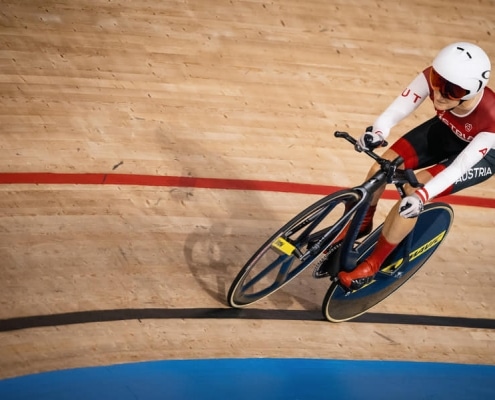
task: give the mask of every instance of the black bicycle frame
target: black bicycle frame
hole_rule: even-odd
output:
[[[349,190],[359,193],[358,200],[351,209],[346,211],[339,221],[324,233],[321,238],[316,241],[307,252],[303,254],[298,251],[295,255],[302,261],[304,261],[322,250],[322,246],[326,246],[328,242],[344,229],[350,221],[349,229],[338,251],[339,265],[339,269],[349,272],[355,268],[358,260],[359,254],[355,249],[354,245],[359,234],[359,230],[370,205],[372,199],[372,195],[376,192],[384,185],[388,183],[392,183],[396,186],[401,198],[406,196],[404,185],[408,183],[415,187],[423,186],[416,180],[413,170],[399,170],[398,168],[404,161],[402,157],[398,157],[392,161],[387,160],[380,157],[372,151],[363,151],[380,165],[380,170],[376,172],[373,176],[360,185]],[[331,210],[329,208],[317,216],[315,220],[311,221],[311,227],[315,226],[318,225]],[[335,132],[335,136],[345,139],[356,146],[357,141],[345,132]],[[310,227],[309,232],[313,230]]]

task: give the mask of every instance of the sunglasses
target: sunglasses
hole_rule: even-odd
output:
[[[470,91],[463,88],[450,82],[444,78],[439,74],[432,68],[431,68],[429,77],[431,85],[434,90],[438,90],[443,97],[452,100],[459,100],[463,97],[470,93]]]

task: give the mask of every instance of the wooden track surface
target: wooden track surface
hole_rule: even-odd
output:
[[[495,2],[491,0],[466,1],[380,1],[274,0],[269,2],[225,0],[113,1],[52,1],[34,2],[1,0],[0,9],[0,177],[8,173],[76,174],[68,184],[0,184],[0,331],[0,378],[56,369],[158,359],[232,357],[291,357],[411,360],[493,364],[495,360],[494,230],[495,208],[456,205],[453,231],[432,260],[405,286],[358,322],[331,324],[321,320],[319,308],[328,283],[311,279],[310,271],[251,310],[235,312],[226,307],[225,296],[231,281],[245,260],[269,234],[319,195],[169,186],[79,184],[78,174],[129,174],[290,182],[337,186],[355,185],[362,180],[371,162],[331,136],[335,129],[346,129],[356,135],[379,114],[444,45],[461,39],[481,44],[495,63]],[[391,140],[433,114],[427,101],[415,114],[394,129]],[[461,193],[474,198],[495,199],[493,180]],[[393,201],[383,200],[377,218],[383,218]]]

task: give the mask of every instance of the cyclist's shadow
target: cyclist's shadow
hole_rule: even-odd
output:
[[[228,191],[228,196],[216,196],[222,203],[218,208],[222,210],[221,215],[210,215],[208,224],[196,225],[193,232],[189,233],[184,242],[183,251],[185,261],[195,279],[204,291],[212,298],[223,305],[227,304],[226,296],[233,279],[248,259],[268,237],[286,221],[277,220],[275,216],[270,210],[270,204],[264,204],[258,192],[251,190]],[[157,130],[156,135],[156,140],[162,148],[177,160],[182,159],[181,154],[200,154],[202,159],[208,159],[208,151],[196,141],[193,147],[189,147],[188,142],[175,137],[173,132]],[[289,285],[272,295],[266,300],[271,304],[275,305],[279,308],[287,309],[292,304],[296,302],[305,309],[313,309],[317,308],[316,304],[320,299],[312,301],[303,298],[292,292]],[[170,201],[185,202],[196,190],[193,186],[186,189],[178,189],[170,191]],[[181,161],[182,175],[186,177],[201,176],[201,166],[193,162]],[[222,171],[235,171],[240,168],[230,165],[221,157],[214,155],[216,162],[223,160]],[[241,228],[236,225],[236,221],[243,221],[250,220],[252,212],[256,214],[256,219],[252,218],[252,226],[246,228],[245,222]],[[249,204],[249,209],[239,210],[239,204]],[[266,227],[266,221],[274,221],[270,226]],[[299,284],[305,286],[304,281],[298,279]],[[262,230],[258,221],[264,221]],[[313,292],[302,287],[304,291],[308,293]],[[205,209],[212,210],[210,205]],[[190,159],[184,156],[184,160]],[[208,189],[197,189],[202,191]]]

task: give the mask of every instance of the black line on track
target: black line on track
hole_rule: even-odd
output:
[[[219,308],[174,308],[170,309],[158,308],[145,308],[141,309],[127,309],[97,310],[33,316],[17,317],[0,320],[0,332],[6,332],[32,328],[61,326],[66,325],[132,320],[158,319],[237,319],[260,320],[307,321],[325,321],[320,311],[314,310],[280,310],[251,308],[247,309]],[[346,323],[371,323],[413,325],[468,328],[489,329],[495,330],[495,319],[488,319],[457,317],[374,313],[367,313]]]

